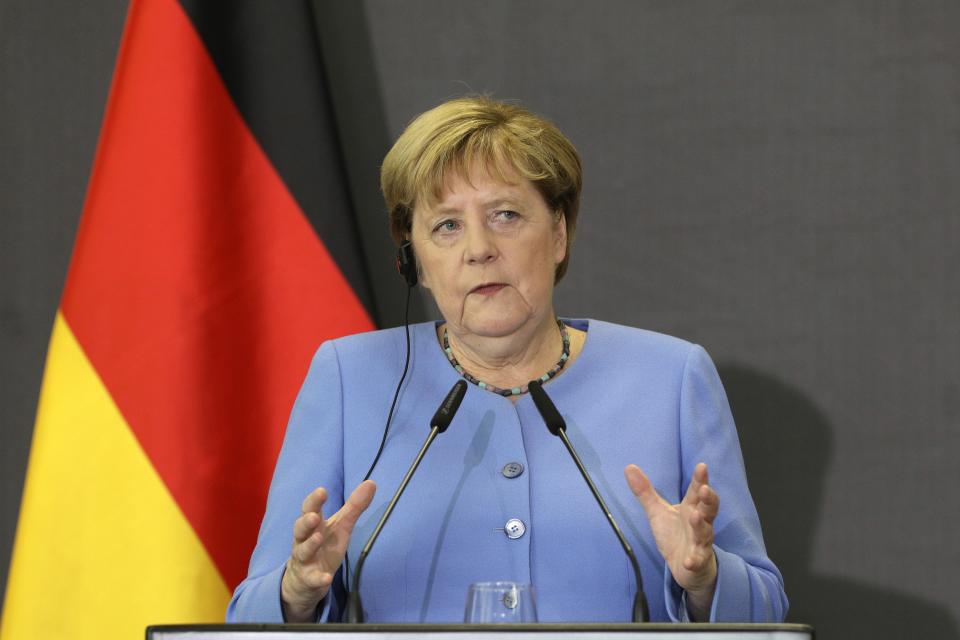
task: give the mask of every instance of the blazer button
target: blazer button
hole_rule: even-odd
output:
[[[524,466],[518,462],[509,462],[502,468],[501,472],[503,476],[509,479],[515,478],[521,475],[524,470]]]
[[[505,534],[510,539],[517,539],[523,536],[526,530],[525,524],[519,519],[514,518],[507,521],[505,525]]]

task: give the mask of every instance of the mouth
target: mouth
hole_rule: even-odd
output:
[[[493,295],[508,285],[501,283],[484,283],[470,290],[470,294]]]

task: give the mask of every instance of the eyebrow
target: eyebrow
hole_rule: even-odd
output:
[[[514,198],[502,196],[483,202],[482,206],[487,209],[505,206],[521,206],[525,203],[519,198]],[[461,209],[454,207],[439,207],[433,211],[434,215],[445,215],[453,213],[459,213]]]

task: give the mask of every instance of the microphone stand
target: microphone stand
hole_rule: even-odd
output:
[[[641,571],[635,554],[622,532],[566,434],[566,425],[555,406],[542,388],[542,383],[538,380],[528,383],[528,388],[536,406],[551,433],[559,437],[563,443],[599,505],[630,561],[634,572],[637,588],[633,604],[632,617],[632,622],[649,622],[648,604],[643,591]]]
[[[360,579],[363,566],[368,555],[401,496],[428,449],[438,434],[444,432],[448,427],[462,400],[467,388],[466,382],[459,380],[447,395],[443,403],[431,421],[431,430],[425,441],[389,503],[385,512],[378,522],[373,532],[361,551],[354,574],[353,585],[348,597],[346,612],[346,622],[351,623],[364,623],[364,616],[360,596]]]

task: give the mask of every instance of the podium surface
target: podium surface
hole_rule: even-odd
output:
[[[609,638],[621,640],[767,640],[814,640],[813,627],[797,624],[653,623],[639,624],[609,623],[579,623],[557,624],[541,624],[470,625],[466,624],[293,624],[281,625],[259,624],[155,625],[146,629],[146,640],[411,640],[415,638],[428,638],[432,640],[501,640],[506,637],[527,640],[602,640]]]

